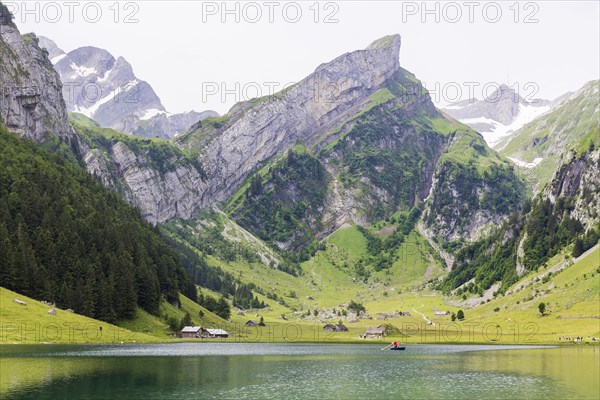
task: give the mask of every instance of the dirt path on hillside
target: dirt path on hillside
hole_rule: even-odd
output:
[[[427,323],[428,324],[435,326],[435,323],[428,319],[425,314],[420,312],[413,308],[412,310],[416,313],[420,314]]]

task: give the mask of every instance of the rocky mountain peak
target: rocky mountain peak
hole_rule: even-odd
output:
[[[325,64],[321,64],[314,72],[289,89],[268,97],[252,100],[235,105],[221,123],[211,124],[200,123],[177,141],[180,146],[196,148],[203,154],[202,158],[211,186],[208,190],[212,198],[221,201],[228,197],[243,180],[264,161],[275,155],[289,150],[298,140],[310,147],[324,145],[325,141],[334,139],[330,134],[342,123],[366,108],[371,96],[383,87],[400,69],[399,61],[400,35],[392,35],[377,40],[366,49],[346,53]]]
[[[329,62],[321,65],[316,69],[313,75],[305,79],[305,81],[327,80],[331,83],[337,83],[341,84],[344,78],[353,79],[353,84],[364,85],[368,88],[382,84],[386,80],[390,78],[400,67],[399,56],[401,41],[400,35],[397,34],[383,37],[371,43],[365,50],[358,50],[344,54]]]
[[[393,50],[397,54],[399,54],[401,43],[401,36],[398,34],[394,34],[392,35],[388,35],[374,41],[365,49],[368,50],[376,50],[389,49]]]
[[[505,84],[501,84],[494,92],[484,100],[489,103],[502,105],[502,103],[518,105],[519,104],[525,105],[530,104],[513,88],[511,88]]]
[[[443,111],[481,133],[490,146],[495,146],[500,141],[534,119],[550,110],[552,106],[550,101],[542,100],[529,101],[521,96],[520,92],[505,84],[501,84],[483,100],[473,99],[461,101],[448,105]]]
[[[138,136],[170,138],[182,132],[198,121],[208,116],[219,115],[212,111],[188,113],[184,115],[168,113],[152,86],[135,75],[133,66],[122,56],[115,57],[107,50],[92,46],[84,46],[65,53],[52,40],[41,37],[41,45],[47,50],[64,85],[63,93],[69,112],[78,112],[94,120],[102,126]]]
[[[115,63],[115,58],[106,50],[91,46],[88,46],[79,48],[68,53],[68,58],[61,62],[66,64],[67,62],[74,63],[76,66],[81,67],[93,68],[97,70],[97,72],[103,72],[113,67]]]

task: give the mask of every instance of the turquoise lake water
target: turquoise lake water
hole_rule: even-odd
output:
[[[561,399],[582,398],[597,399],[600,395],[600,349],[596,347],[537,347],[473,345],[409,345],[405,351],[382,351],[378,345],[184,343],[151,345],[0,345],[0,398],[17,399],[258,399],[496,399]]]

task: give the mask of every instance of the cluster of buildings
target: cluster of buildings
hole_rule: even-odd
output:
[[[186,326],[180,331],[181,338],[185,338],[192,339],[196,338],[200,339],[219,338],[227,338],[232,335],[223,329],[219,328],[210,328],[206,329],[200,326]],[[385,327],[382,325],[374,328],[369,327],[366,331],[362,338],[383,338],[386,336]],[[331,332],[349,332],[348,328],[342,324],[326,324],[323,328],[324,331]],[[248,326],[265,326],[265,323],[250,320],[245,324]]]
[[[232,335],[223,329],[219,328],[210,328],[206,329],[200,326],[185,326],[180,332],[181,338],[227,338]],[[249,320],[246,324],[246,326],[266,326],[262,320],[260,321]]]

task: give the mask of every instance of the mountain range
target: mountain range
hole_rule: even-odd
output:
[[[596,245],[600,236],[600,145],[596,80],[554,104],[531,105],[505,87],[499,88],[499,103],[476,102],[445,111],[436,108],[418,78],[400,65],[401,36],[390,35],[322,64],[297,84],[274,95],[238,103],[224,116],[197,117],[190,126],[170,140],[137,137],[121,127],[129,117],[138,122],[153,109],[170,120],[152,88],[134,76],[130,65],[102,50],[86,47],[67,53],[32,34],[21,35],[13,21],[0,21],[0,80],[8,85],[0,104],[3,146],[1,156],[8,184],[1,187],[0,246],[17,248],[9,260],[0,258],[12,271],[0,284],[36,297],[44,296],[78,312],[114,321],[115,314],[129,319],[137,306],[158,316],[161,296],[176,305],[179,290],[228,320],[230,308],[264,310],[273,321],[280,316],[315,321],[318,313],[342,318],[335,308],[348,310],[349,301],[356,298],[372,307],[408,302],[426,292],[457,307],[478,307],[499,294],[517,293],[521,283],[551,263],[577,256]],[[71,105],[63,99],[71,82],[89,82],[106,89],[113,83],[141,91],[143,101],[126,106],[110,97],[104,102],[88,103],[80,91]],[[63,272],[52,248],[53,236],[67,255],[66,243],[77,243],[78,257],[72,256]],[[540,115],[517,130],[517,122],[532,106]],[[538,157],[549,163],[544,170],[520,166]],[[98,281],[111,286],[110,300],[95,293]],[[492,150],[478,129],[503,140]],[[124,309],[116,298],[120,292],[131,294]],[[597,294],[576,298],[583,304],[592,304]],[[548,296],[552,288],[531,295],[531,299]],[[96,204],[98,211],[114,207],[115,213],[91,212]],[[450,116],[450,112],[471,123],[471,127]],[[359,310],[345,317],[359,321]],[[499,134],[500,125],[516,129]],[[67,288],[69,281],[77,282],[77,290]],[[36,284],[47,281],[42,294]],[[474,121],[486,117],[486,126]],[[28,156],[37,161],[28,167]],[[86,254],[87,246],[98,251]]]
[[[130,64],[122,57],[116,58],[106,50],[90,46],[78,48],[66,53],[51,40],[45,37],[39,37],[40,46],[48,51],[49,57],[58,72],[63,85],[63,96],[66,102],[68,112],[80,113],[98,122],[101,126],[141,137],[159,137],[168,139],[184,131],[198,121],[208,116],[217,116],[217,112],[209,111],[199,112],[193,111],[177,114],[167,112],[159,97],[148,83],[136,77]]]
[[[443,111],[482,134],[489,146],[494,147],[502,140],[539,116],[551,110],[564,96],[552,101],[539,99],[525,100],[518,92],[502,83],[493,93],[483,100],[479,100],[475,98],[457,102],[442,108]]]

